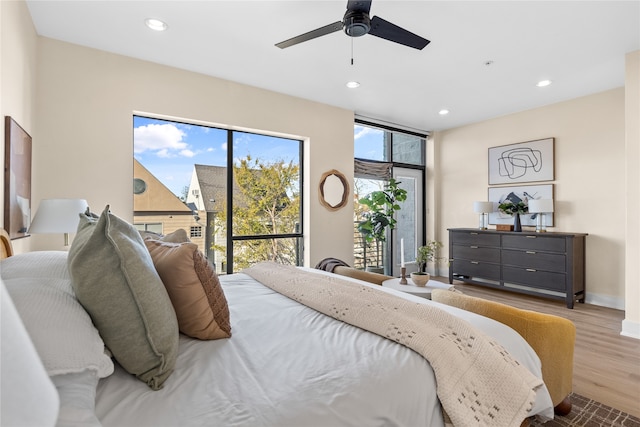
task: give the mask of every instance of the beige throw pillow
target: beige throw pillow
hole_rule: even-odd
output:
[[[89,212],[81,214],[77,234],[69,251],[68,264],[74,290],[77,298],[91,317],[106,345],[123,368],[146,383],[154,390],[161,388],[163,383],[173,371],[177,357],[179,333],[176,316],[166,290],[154,267],[150,256],[139,233],[132,225],[110,213],[108,204],[99,218]]]
[[[211,340],[231,337],[231,331],[229,310],[225,296],[213,267],[199,250],[196,244],[190,242],[180,243],[174,243],[146,238],[145,242],[157,271],[166,287],[177,316],[180,331],[188,336],[204,340]]]

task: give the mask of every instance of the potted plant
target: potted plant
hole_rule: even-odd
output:
[[[377,259],[380,259],[381,244],[386,240],[386,235],[387,229],[391,230],[395,228],[396,224],[394,213],[400,209],[399,202],[405,201],[407,197],[407,191],[399,187],[400,182],[392,178],[385,185],[383,190],[374,191],[363,198],[359,199],[359,203],[364,205],[368,208],[362,213],[363,221],[359,222],[358,229],[367,243],[375,242],[376,246]]]
[[[411,280],[418,286],[425,286],[430,279],[430,275],[426,272],[427,262],[433,262],[438,259],[437,254],[438,249],[444,245],[441,242],[432,240],[427,242],[424,246],[420,246],[417,251],[416,262],[419,268],[418,272],[411,273]]]
[[[510,215],[514,217],[514,231],[519,232],[522,230],[521,226],[520,215],[528,213],[528,207],[527,200],[520,200],[515,203],[507,198],[506,200],[499,204],[498,209],[501,212]]]

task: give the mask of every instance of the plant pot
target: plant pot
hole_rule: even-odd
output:
[[[426,273],[411,273],[410,275],[411,279],[416,286],[422,287],[426,286],[427,283],[430,279],[430,274]]]

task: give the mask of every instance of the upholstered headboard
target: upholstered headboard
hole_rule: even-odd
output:
[[[13,255],[13,250],[12,246],[11,241],[8,234],[4,229],[0,229],[0,259],[4,259],[9,257]]]

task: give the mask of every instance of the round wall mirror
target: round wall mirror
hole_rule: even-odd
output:
[[[336,170],[332,170],[324,173],[320,181],[319,190],[319,196],[321,204],[329,210],[337,210],[343,207],[347,204],[349,193],[349,185],[345,176],[340,172]]]

